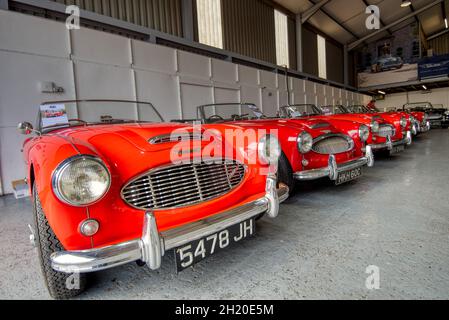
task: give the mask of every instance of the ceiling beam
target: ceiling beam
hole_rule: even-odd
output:
[[[324,8],[320,8],[319,10],[323,13],[335,23],[341,28],[352,36],[353,38],[358,39],[359,39],[358,35],[354,34],[353,32],[343,25],[342,26],[342,22],[338,21],[335,17]],[[312,0],[308,0],[312,3],[314,3],[314,1]]]
[[[348,49],[352,50],[365,41],[391,28],[409,19],[414,17],[419,14],[431,8],[436,5],[440,4],[440,3],[445,0],[437,0],[407,15],[384,27],[374,31],[371,33],[349,44]]]
[[[317,12],[325,5],[331,0],[321,0],[321,1],[315,4],[310,8],[305,11],[301,14],[301,23],[303,24],[306,22]]]
[[[436,38],[449,32],[449,29],[445,29],[445,30],[439,32],[427,37],[427,39],[428,41]]]

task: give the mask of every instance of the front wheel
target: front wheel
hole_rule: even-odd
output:
[[[291,166],[287,158],[284,153],[282,153],[279,161],[278,170],[278,183],[282,183],[288,186],[289,190],[289,193],[292,194],[295,188],[296,182],[293,176],[293,171]]]
[[[43,211],[35,183],[33,186],[33,208],[34,220],[35,240],[38,251],[41,269],[48,290],[51,296],[55,299],[68,299],[76,296],[80,294],[85,290],[86,284],[86,274],[68,274],[55,271],[51,266],[50,255],[55,252],[65,250],[57,238],[50,226]]]

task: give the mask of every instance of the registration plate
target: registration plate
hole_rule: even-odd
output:
[[[339,173],[336,181],[336,185],[339,185],[356,179],[362,176],[362,167],[354,169],[345,171]]]
[[[390,151],[390,155],[393,155],[404,151],[405,150],[405,146],[403,145],[399,145],[401,146],[394,146]]]
[[[175,256],[177,271],[180,272],[194,265],[212,255],[231,246],[232,245],[250,237],[255,235],[255,219],[251,219],[229,227],[221,231],[198,240],[193,241],[179,248],[175,249]]]

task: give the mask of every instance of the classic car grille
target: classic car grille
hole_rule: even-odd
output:
[[[213,199],[228,193],[235,188],[242,182],[245,175],[245,169],[244,165],[236,161],[230,160],[216,160],[209,164],[204,162],[166,167],[152,171],[145,175],[140,177],[126,185],[122,192],[123,199],[130,205],[136,208],[144,210],[177,208],[192,205]]]
[[[313,151],[320,154],[336,154],[346,152],[351,150],[353,146],[350,141],[346,138],[342,136],[329,136],[314,143],[313,147]]]
[[[377,134],[377,135],[381,137],[385,137],[390,136],[390,137],[394,136],[395,132],[395,130],[393,126],[389,125],[381,125]]]

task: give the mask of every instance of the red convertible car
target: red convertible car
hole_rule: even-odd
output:
[[[374,151],[389,151],[390,155],[404,151],[406,145],[411,145],[412,141],[412,134],[410,130],[411,124],[405,116],[389,118],[385,118],[379,115],[373,114],[354,114],[347,108],[341,105],[333,105],[329,106],[323,106],[319,108],[323,115],[336,119],[352,121],[363,123],[371,128],[372,134],[366,143],[371,146]]]
[[[268,118],[253,104],[229,103],[225,104],[211,104],[198,107],[198,115],[203,123],[231,123],[243,127],[258,127],[278,131],[278,139],[281,145],[282,153],[279,164],[278,178],[280,182],[287,185],[290,191],[294,190],[295,180],[313,180],[321,178],[329,178],[337,184],[341,184],[355,179],[361,176],[363,166],[374,166],[374,159],[370,146],[363,151],[364,144],[369,135],[369,128],[363,124],[347,122],[337,128],[330,122],[325,119],[291,119]]]
[[[287,186],[277,184],[276,171],[281,149],[276,137],[268,134],[248,143],[242,148],[235,147],[234,142],[224,138],[224,130],[235,130],[238,126],[218,125],[204,125],[198,133],[191,125],[163,123],[162,117],[150,103],[127,101],[90,100],[86,101],[60,101],[65,107],[69,116],[69,122],[43,127],[40,120],[36,129],[29,123],[20,123],[18,129],[22,134],[36,134],[25,141],[23,150],[28,172],[28,181],[31,188],[35,222],[32,238],[38,249],[43,274],[50,293],[54,298],[74,297],[85,289],[86,273],[106,269],[136,261],[156,271],[161,265],[161,258],[170,250],[174,250],[178,272],[221,250],[254,234],[256,218],[266,215],[273,218],[277,216],[280,202],[288,197]],[[213,133],[208,137],[220,146],[213,149],[213,157],[205,159],[205,149],[212,143],[204,137],[209,131]],[[125,120],[124,115],[135,114],[140,120],[144,115],[149,121]],[[78,276],[78,286],[68,288],[74,276]],[[173,152],[176,146],[186,147],[187,153]],[[255,163],[246,163],[247,155],[256,155]],[[222,151],[225,145],[232,150],[229,154]],[[174,164],[173,157],[183,160]]]

